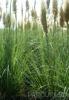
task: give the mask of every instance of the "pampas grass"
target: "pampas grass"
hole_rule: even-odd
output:
[[[61,7],[63,7],[64,19],[67,25],[67,45],[69,48],[69,22],[68,24],[69,20],[69,1],[67,0],[63,0],[63,6]]]
[[[41,9],[41,21],[43,28],[43,29],[47,36],[48,30],[46,17],[46,9],[45,4],[46,3],[42,2]]]
[[[62,7],[60,9],[60,15],[59,13],[60,19],[59,18],[60,22],[60,26],[62,27],[62,35],[63,37],[63,32],[64,20],[64,15]]]
[[[11,27],[11,18],[10,14],[7,14],[7,16],[4,12],[3,17],[3,23],[5,26],[6,27]]]
[[[64,25],[64,13],[62,7],[60,9],[60,16],[59,14],[60,18],[60,26],[63,27]]]
[[[69,1],[67,0],[63,0],[63,4],[62,8],[63,6],[64,17],[67,24],[68,24],[69,18]]]
[[[52,12],[54,16],[54,21],[55,23],[58,13],[58,9],[57,4],[57,0],[52,0]]]
[[[0,29],[0,95],[4,96],[8,96],[10,97],[12,95],[26,96],[27,98],[25,99],[30,100],[32,95],[32,100],[36,99],[37,100],[37,98],[43,100],[50,99],[51,96],[51,100],[55,99],[56,100],[61,99],[62,94],[64,96],[63,99],[68,95],[69,95],[69,57],[69,53],[67,47],[66,34],[64,34],[64,40],[62,37],[61,32],[62,34],[61,29],[53,38],[51,32],[48,32],[47,22],[46,11],[45,3],[43,2],[41,7],[41,21],[42,27],[40,26],[36,28],[33,29],[35,30],[30,30],[30,27],[31,23],[27,21],[25,24],[26,24],[26,31],[18,30],[17,29],[18,34],[17,35],[17,40],[18,38],[17,44],[15,42],[16,38],[16,31],[11,29],[9,31],[6,27],[4,31]],[[17,45],[17,49],[15,52],[15,50],[16,45]],[[49,95],[49,98],[43,98],[47,96],[48,97]],[[61,15],[62,18],[62,12],[60,15]],[[45,33],[44,37],[43,34],[43,33]],[[66,33],[66,32],[67,31],[63,32]],[[56,97],[57,95],[58,97],[58,98]],[[63,44],[64,41],[64,46]],[[42,29],[43,27],[43,31]],[[59,96],[60,94],[60,98]],[[35,25],[36,27],[36,24]],[[57,33],[57,30],[56,31]],[[55,31],[54,32],[55,34]]]
[[[54,23],[53,21],[53,35],[54,37],[54,33],[56,30],[56,25],[58,13],[58,7],[57,0],[51,0],[52,5],[50,6],[52,7],[51,10],[52,8],[53,19]]]

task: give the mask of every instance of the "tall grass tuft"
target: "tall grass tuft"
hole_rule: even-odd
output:
[[[54,36],[56,37],[52,37],[52,34],[48,32],[46,14],[46,8],[44,4],[44,2],[42,2],[41,15],[41,19],[42,27],[35,28],[34,30],[30,30],[30,23],[26,24],[28,25],[26,31],[22,32],[24,31],[17,30],[18,33],[16,37],[16,31],[12,31],[11,27],[9,31],[8,28],[3,29],[5,30],[0,30],[0,95],[4,96],[8,96],[10,97],[11,95],[16,96],[27,96],[27,100],[30,99],[34,100],[38,98],[39,99],[44,100],[47,98],[45,98],[46,96],[50,98],[48,99],[54,100],[52,99],[58,100],[60,97],[60,100],[61,100],[61,97],[59,96],[63,96],[63,98],[67,100],[67,98],[66,98],[69,94],[69,54],[67,47],[67,45],[66,34],[64,34],[64,40],[62,37],[61,32],[62,34],[61,30]],[[17,44],[16,43],[15,42],[16,38],[18,39]],[[17,45],[17,49],[15,52],[15,50],[16,45]],[[42,34],[45,33],[45,35]],[[43,31],[42,29],[43,26]],[[64,41],[64,46],[63,44]],[[66,33],[66,31],[64,32]],[[55,31],[54,32],[55,34]]]

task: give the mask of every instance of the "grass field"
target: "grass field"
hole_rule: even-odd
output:
[[[40,28],[36,28],[38,29],[22,31],[21,30],[17,30],[17,34],[16,31],[6,29],[2,30],[0,30],[0,95],[4,96],[9,95],[7,96],[13,95],[26,96],[30,95],[32,97],[30,98],[35,97],[31,100],[36,100],[37,96],[39,98],[43,98],[45,96],[51,96],[52,99],[50,100],[54,100],[53,97],[53,95],[55,99],[55,96],[64,97],[64,99],[58,99],[61,100],[67,100],[69,99],[65,99],[69,96],[69,41],[67,41],[67,32],[65,31],[63,32],[63,36],[61,29],[56,29],[56,31],[54,31],[54,36],[52,31],[48,33],[48,37],[45,37],[43,30]],[[58,100],[57,97],[55,100]],[[43,99],[39,99],[41,100]]]

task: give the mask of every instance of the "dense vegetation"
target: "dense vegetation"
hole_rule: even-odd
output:
[[[56,31],[53,37],[53,32],[49,33],[51,32],[48,33],[48,37],[46,38],[43,31],[39,26],[37,29],[31,30],[22,31],[18,29],[17,33],[16,35],[16,31],[6,29],[2,30],[0,30],[0,94],[4,96],[11,95],[15,95],[28,96],[28,95],[35,98],[37,97],[41,98],[47,96],[54,96],[55,99],[55,96],[64,97],[66,98],[69,94],[69,48],[67,45],[67,35],[65,30],[62,37],[62,32],[59,27]],[[63,99],[66,100],[68,99]]]
[[[46,10],[46,7],[45,2],[42,2],[41,7],[41,14],[39,20],[35,9],[36,7],[36,0],[35,0],[34,5],[34,7],[31,12],[32,21],[30,22],[29,2],[30,1],[26,0],[26,7],[25,18],[24,20],[23,9],[23,5],[21,5],[21,16],[22,18],[21,23],[18,23],[17,18],[17,4],[16,6],[17,1],[15,0],[11,0],[10,5],[10,11],[8,14],[7,11],[8,1],[6,0],[6,12],[5,12],[2,17],[2,11],[0,11],[4,26],[4,29],[0,29],[0,96],[7,97],[7,100],[11,97],[10,96],[16,97],[18,96],[25,97],[26,100],[69,100],[69,27],[68,23],[69,19],[66,12],[65,14],[61,6],[60,13],[61,14],[58,14],[57,1],[58,0],[52,2],[53,8],[52,7],[53,17],[53,23],[49,24],[51,23],[48,22],[47,11],[49,7]],[[12,11],[12,7],[15,17],[14,19],[11,12]],[[60,16],[60,23],[57,21],[58,15]],[[67,18],[67,22],[65,19],[65,18]],[[67,24],[66,26],[65,22],[65,20]],[[68,12],[68,9],[65,10]],[[26,15],[27,13],[28,15],[28,16]],[[66,8],[68,7],[67,5]],[[63,29],[65,28],[66,30]]]

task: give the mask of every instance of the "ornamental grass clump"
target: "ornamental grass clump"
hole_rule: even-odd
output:
[[[47,50],[48,56],[47,59],[49,56],[49,47],[48,34],[48,29],[47,24],[46,13],[46,9],[44,1],[43,1],[41,5],[41,22],[43,29],[45,33],[46,40],[47,46]]]
[[[44,31],[46,34],[45,33],[46,39],[46,52],[45,50],[46,55],[46,59],[47,59],[46,63],[48,66],[48,70],[49,68],[48,73],[48,83],[49,85],[48,90],[53,91],[54,91],[54,70],[53,69],[55,68],[51,67],[50,62],[51,57],[50,52],[50,44],[49,39],[48,35],[49,37],[48,32],[47,24],[46,15],[46,8],[44,2],[42,2],[42,4],[41,8],[42,6],[41,11],[41,21]],[[55,65],[54,64],[54,66],[55,66]],[[52,94],[51,93],[51,95],[52,95]]]

